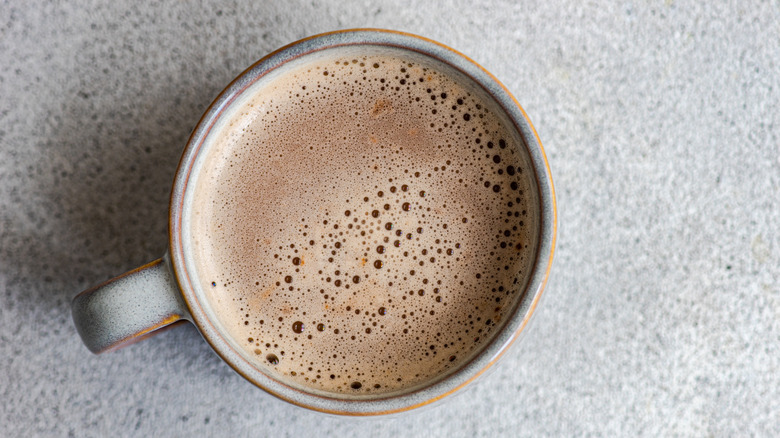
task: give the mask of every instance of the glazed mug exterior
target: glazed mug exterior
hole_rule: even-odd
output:
[[[260,388],[291,403],[318,411],[348,415],[371,415],[395,413],[430,404],[464,387],[490,368],[525,329],[540,299],[550,272],[555,244],[557,215],[553,185],[546,157],[538,136],[526,114],[508,90],[492,75],[465,56],[443,45],[422,37],[400,32],[375,29],[356,29],[321,34],[298,41],[269,54],[246,70],[222,91],[202,117],[189,139],[176,172],[169,205],[169,250],[162,258],[81,293],[72,302],[72,313],[78,331],[87,347],[95,353],[113,350],[145,338],[161,328],[182,320],[191,321],[218,355],[242,376]],[[516,306],[492,341],[470,361],[448,375],[405,392],[372,396],[326,395],[302,390],[270,376],[254,365],[232,346],[208,310],[206,298],[191,278],[192,262],[182,236],[182,220],[186,213],[186,200],[193,190],[190,181],[196,160],[205,154],[204,140],[214,126],[244,91],[281,66],[316,52],[344,46],[374,46],[398,48],[431,58],[458,70],[484,89],[508,115],[524,144],[538,188],[539,213],[538,246],[529,280]]]

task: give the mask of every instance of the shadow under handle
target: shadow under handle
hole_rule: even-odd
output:
[[[72,314],[77,330],[89,350],[96,354],[117,349],[149,337],[157,330],[181,320],[191,319],[175,279],[169,262],[164,257],[147,264],[85,291],[76,296],[72,302]]]

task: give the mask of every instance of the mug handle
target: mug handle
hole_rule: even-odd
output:
[[[192,320],[174,277],[171,265],[167,257],[163,257],[92,288],[82,292],[73,299],[71,307],[74,321],[78,332],[89,350],[96,354],[115,350],[151,336],[157,330],[181,320]]]

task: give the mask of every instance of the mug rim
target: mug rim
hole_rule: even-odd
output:
[[[187,142],[176,172],[169,205],[169,252],[176,280],[194,323],[203,337],[220,357],[239,374],[256,386],[275,396],[298,406],[327,413],[358,416],[397,413],[433,403],[465,387],[490,368],[522,334],[537,306],[549,276],[555,247],[557,223],[557,212],[553,184],[548,162],[538,135],[524,110],[505,86],[484,68],[460,52],[425,37],[399,31],[380,29],[348,29],[314,35],[289,44],[265,56],[243,71],[221,91],[201,117]],[[485,90],[507,115],[522,139],[536,180],[540,207],[539,218],[539,243],[525,290],[505,324],[475,357],[446,376],[431,383],[406,392],[368,399],[347,399],[311,393],[289,385],[252,365],[227,340],[228,335],[218,329],[202,307],[201,300],[190,277],[182,236],[182,225],[187,187],[196,158],[201,154],[204,141],[212,128],[242,92],[271,72],[293,60],[314,52],[337,47],[368,45],[392,47],[413,51],[452,67],[464,74]]]

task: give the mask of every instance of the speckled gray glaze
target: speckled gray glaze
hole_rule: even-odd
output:
[[[86,346],[94,353],[100,353],[118,348],[134,342],[155,331],[183,319],[190,319],[187,309],[174,279],[168,258],[164,257],[81,293],[72,302],[72,313],[76,327]]]
[[[217,354],[246,379],[275,396],[300,406],[324,412],[348,415],[370,415],[394,413],[433,403],[464,387],[488,369],[524,331],[540,299],[550,271],[556,235],[556,212],[554,191],[546,158],[538,137],[526,114],[504,86],[485,70],[461,54],[431,40],[398,32],[368,29],[359,29],[318,35],[289,45],[263,58],[235,79],[214,101],[195,128],[186,147],[176,174],[171,198],[169,222],[169,242],[170,264],[165,258],[81,294],[73,302],[73,312],[79,332],[90,349],[95,352],[116,348],[181,319],[191,320]],[[540,204],[540,242],[529,283],[519,302],[503,328],[478,356],[458,370],[425,386],[414,388],[404,393],[381,396],[325,396],[296,389],[265,374],[242,355],[215,325],[202,290],[191,278],[192,259],[181,231],[186,228],[190,182],[196,178],[196,160],[204,154],[204,139],[225,112],[245,90],[288,61],[330,48],[361,45],[372,45],[406,49],[449,65],[470,77],[490,93],[514,123],[524,142],[538,184]]]

